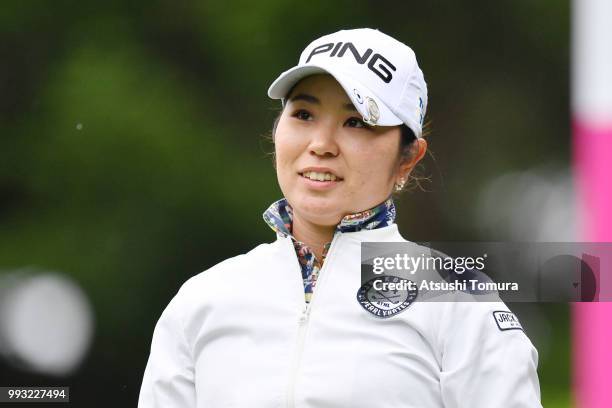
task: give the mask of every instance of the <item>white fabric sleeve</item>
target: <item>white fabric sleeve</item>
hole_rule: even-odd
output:
[[[154,330],[149,358],[146,366],[139,397],[138,408],[196,408],[196,395],[194,381],[194,366],[191,351],[185,336],[184,327],[181,320],[182,313],[179,306],[181,291],[179,291],[175,297],[171,300],[159,319]]]
[[[541,408],[539,380],[537,374],[538,355],[537,351],[523,330],[514,328],[510,329],[501,322],[501,328],[496,322],[494,312],[499,311],[512,313],[503,302],[458,302],[450,304],[450,312],[446,313],[446,328],[441,334],[442,354],[441,391],[445,408]]]

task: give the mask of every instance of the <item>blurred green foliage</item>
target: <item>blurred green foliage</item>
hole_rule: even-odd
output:
[[[265,139],[279,106],[266,97],[267,86],[280,72],[294,65],[303,46],[317,36],[340,29],[366,26],[379,28],[414,47],[429,85],[429,144],[436,158],[426,160],[424,174],[432,175],[427,192],[415,192],[398,200],[398,222],[405,236],[411,240],[504,239],[480,236],[477,227],[463,221],[481,185],[495,175],[544,163],[569,164],[568,66],[569,3],[554,1],[391,2],[351,1],[297,3],[277,0],[253,1],[220,2],[143,2],[7,1],[0,10],[0,240],[0,270],[31,265],[64,272],[81,285],[90,296],[96,312],[96,339],[90,355],[79,371],[67,380],[77,400],[105,390],[86,406],[135,405],[155,319],[184,280],[219,261],[275,237],[261,219],[261,212],[281,195],[269,155],[272,148]],[[546,357],[539,362],[544,407],[569,407],[569,367],[568,308],[563,306],[541,307],[554,332]],[[43,378],[2,368],[1,381],[44,382]]]

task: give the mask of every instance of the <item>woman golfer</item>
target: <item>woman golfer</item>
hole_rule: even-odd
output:
[[[283,198],[273,203],[262,216],[276,234],[275,242],[261,244],[247,253],[226,260],[188,280],[170,302],[157,323],[139,397],[139,408],[219,408],[223,407],[274,408],[388,408],[458,408],[541,407],[537,369],[537,352],[503,302],[419,302],[419,297],[404,296],[394,308],[382,308],[382,303],[394,305],[395,299],[383,299],[381,304],[364,292],[371,289],[361,281],[361,242],[407,242],[398,232],[392,195],[403,187],[412,170],[426,152],[427,144],[421,133],[427,102],[426,83],[411,48],[375,29],[342,30],[316,39],[304,49],[296,67],[282,73],[268,90],[269,97],[282,100],[283,109],[274,126],[275,166]]]

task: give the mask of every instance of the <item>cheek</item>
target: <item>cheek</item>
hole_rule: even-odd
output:
[[[397,151],[395,146],[387,143],[381,143],[379,144],[369,144],[366,146],[359,146],[353,149],[350,155],[350,165],[356,176],[356,180],[360,186],[364,186],[368,184],[375,184],[379,185],[394,177]]]
[[[282,119],[277,128],[275,135],[275,152],[277,172],[279,179],[287,176],[289,172],[293,173],[296,162],[303,149],[300,145],[298,135],[288,126],[284,125]]]
[[[277,166],[285,166],[289,164],[294,160],[297,153],[294,144],[290,143],[291,142],[285,138],[281,137],[276,139],[275,146],[275,151]]]
[[[358,207],[370,206],[374,205],[381,200],[391,187],[395,177],[395,156],[397,152],[394,145],[385,143],[375,144],[370,143],[365,147],[353,148],[350,155],[346,155],[347,159],[347,163],[353,176],[351,182],[347,184],[346,197],[346,201],[354,203],[363,203]]]

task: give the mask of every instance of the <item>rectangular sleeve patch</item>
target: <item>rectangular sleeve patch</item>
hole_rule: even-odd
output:
[[[507,311],[494,311],[493,314],[494,319],[498,327],[501,331],[517,329],[519,330],[523,330],[522,326],[519,321],[515,314]]]

